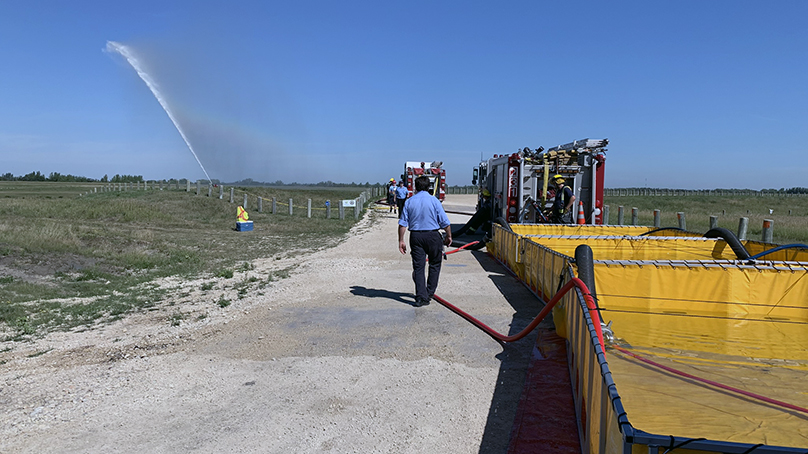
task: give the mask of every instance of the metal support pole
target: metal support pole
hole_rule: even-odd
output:
[[[329,219],[331,218],[331,205],[330,200],[326,200],[326,218]]]
[[[610,209],[609,205],[605,205],[603,208],[603,212],[602,219],[603,225],[609,225],[609,219]]]
[[[660,217],[661,211],[658,209],[654,209],[654,227],[657,228],[661,227],[661,215]]]
[[[633,226],[637,226],[638,224],[638,208],[636,207],[632,207],[632,224]]]
[[[245,193],[243,197],[243,203],[242,207],[246,210],[248,209],[248,195]]]
[[[712,229],[717,228],[718,226],[718,216],[712,215],[710,217],[709,224],[709,228]]]
[[[624,207],[622,206],[618,206],[618,225],[622,226],[623,224],[624,226]]]
[[[311,218],[312,208],[312,200],[309,198],[307,202],[307,218]]]
[[[677,214],[679,226],[680,229],[685,230],[686,230],[686,224],[685,213],[683,212],[678,212]]]
[[[288,213],[290,216],[293,215],[293,199],[291,198],[289,199],[288,208]]]
[[[229,202],[232,203],[234,203],[234,187],[231,187],[230,192]]]
[[[262,197],[258,197],[257,200],[258,212],[261,213],[263,212],[263,199]]]
[[[271,212],[272,214],[276,214],[277,210],[277,202],[276,197],[272,197],[272,207]]]

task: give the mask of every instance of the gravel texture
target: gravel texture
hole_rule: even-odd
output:
[[[123,320],[80,332],[56,333],[33,342],[3,343],[0,347],[0,453],[232,452],[307,453],[440,453],[505,452],[534,340],[532,336],[512,345],[501,345],[437,303],[414,308],[410,258],[397,252],[396,217],[376,209],[355,227],[348,239],[335,248],[286,259],[269,258],[254,262],[255,268],[235,276],[231,282],[292,267],[290,276],[238,300],[223,279],[213,290],[200,291],[202,280],[190,282],[168,279],[160,283],[170,296],[185,288],[184,297],[162,303],[161,310],[131,315]],[[453,253],[444,264],[438,294],[503,333],[517,333],[539,311],[535,298],[483,251]],[[448,196],[452,206],[473,209],[473,196]],[[222,309],[216,303],[225,294],[234,301]],[[168,322],[178,312],[183,316],[177,327]],[[468,217],[450,215],[452,222],[463,223]]]

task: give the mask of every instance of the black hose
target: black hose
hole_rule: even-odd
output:
[[[512,229],[506,219],[502,217],[497,217],[495,220],[495,222],[501,225],[506,229],[509,231],[512,231]]]
[[[581,279],[589,290],[597,309],[599,310],[598,300],[596,295],[594,271],[594,262],[592,248],[584,243],[576,247],[574,255],[576,265],[578,273],[578,278]]]
[[[725,228],[717,227],[710,230],[704,234],[704,237],[709,238],[722,238],[731,248],[739,260],[746,260],[750,259],[750,255],[743,245],[734,233]]]
[[[680,228],[676,227],[663,227],[665,228],[660,228],[643,233],[636,236],[650,236],[648,235],[656,236],[655,233],[665,231],[673,231],[686,232],[686,231]]]

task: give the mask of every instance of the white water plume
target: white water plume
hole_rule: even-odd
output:
[[[199,159],[192,146],[171,110],[167,102],[160,92],[158,85],[144,69],[137,58],[132,52],[130,48],[122,44],[112,41],[108,41],[106,47],[106,51],[117,53],[124,57],[148,87],[168,116],[172,122],[201,168],[208,180],[211,181],[210,177]]]

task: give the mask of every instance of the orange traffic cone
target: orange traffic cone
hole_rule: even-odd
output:
[[[585,217],[584,210],[582,202],[579,202],[579,208],[577,218],[577,224],[582,225],[583,225],[587,222],[585,222]]]

